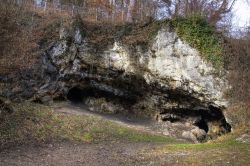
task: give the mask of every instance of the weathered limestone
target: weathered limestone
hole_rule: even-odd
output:
[[[41,78],[43,79],[34,90],[33,100],[44,102],[48,102],[56,98],[62,98],[66,99],[72,88],[78,88],[81,100],[94,109],[99,109],[106,113],[129,112],[137,115],[155,118],[161,123],[170,122],[172,128],[183,129],[178,136],[193,140],[195,142],[205,139],[208,133],[212,137],[231,130],[225,120],[221,110],[227,106],[227,102],[223,96],[224,92],[228,87],[226,80],[223,76],[214,75],[214,68],[200,56],[199,52],[180,39],[174,31],[167,27],[163,27],[158,33],[150,45],[136,45],[130,46],[117,41],[102,51],[95,50],[96,46],[89,41],[89,39],[81,35],[81,31],[77,29],[73,32],[63,28],[60,32],[60,40],[54,43],[43,55]],[[171,135],[171,128],[164,133]],[[96,104],[99,101],[103,101],[98,108]],[[213,132],[212,128],[217,130]]]

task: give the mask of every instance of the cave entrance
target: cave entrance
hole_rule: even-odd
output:
[[[77,103],[83,102],[86,98],[91,97],[93,97],[97,99],[100,98],[104,98],[109,101],[114,101],[118,102],[124,106],[129,105],[136,103],[136,98],[126,98],[126,96],[120,96],[116,95],[111,92],[106,91],[98,89],[91,87],[80,87],[76,86],[78,87],[73,87],[70,89],[69,90],[67,94],[67,99],[72,102]]]
[[[222,111],[218,108],[211,106],[210,105],[209,109],[194,109],[196,110],[188,109],[182,109],[184,108],[170,109],[166,110],[160,113],[160,117],[162,121],[168,121],[172,123],[179,122],[184,122],[188,121],[192,123],[193,125],[198,127],[203,130],[207,133],[212,132],[210,127],[214,127],[219,129],[221,133],[224,133],[231,132],[231,126],[227,122]]]
[[[204,119],[201,119],[201,120],[195,123],[195,125],[201,129],[203,129],[206,133],[210,130],[209,129],[208,125]]]
[[[84,98],[84,94],[82,89],[77,87],[74,87],[72,88],[68,91],[67,98],[69,100],[72,102],[77,103],[82,102],[83,98]]]
[[[67,99],[73,102],[82,102],[85,98],[89,97],[93,97],[98,98],[104,97],[108,99],[110,98],[114,98],[114,96],[111,96],[113,95],[106,92],[99,90],[98,90],[94,88],[87,87],[87,88],[74,87],[69,90],[67,95]]]

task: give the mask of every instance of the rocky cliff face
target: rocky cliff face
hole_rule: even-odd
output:
[[[130,113],[136,116],[143,116],[150,117],[168,125],[164,126],[169,129],[168,134],[173,135],[179,132],[179,136],[195,140],[202,140],[208,136],[212,137],[230,131],[230,127],[226,122],[222,112],[223,108],[227,107],[227,103],[223,96],[224,91],[228,88],[227,81],[221,76],[219,77],[214,74],[214,68],[200,57],[199,52],[180,39],[175,32],[164,26],[158,33],[150,45],[126,45],[117,40],[102,51],[97,50],[95,45],[91,44],[88,39],[81,35],[81,31],[78,29],[73,32],[69,32],[65,29],[61,29],[60,36],[60,40],[55,43],[44,53],[43,58],[41,71],[39,88],[33,88],[33,100],[44,102],[49,102],[58,98],[84,102],[95,110],[99,110],[110,113]]]

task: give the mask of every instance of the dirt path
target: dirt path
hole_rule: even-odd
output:
[[[52,106],[56,112],[65,113],[67,114],[80,115],[95,116],[117,123],[124,126],[140,130],[150,131],[151,130],[150,128],[154,123],[152,120],[144,118],[138,118],[131,115],[111,114],[104,114],[91,111],[85,105],[81,104],[72,103],[68,102],[59,102],[61,103],[57,103],[53,106]]]
[[[157,146],[155,143],[139,142],[128,141],[118,140],[120,141],[108,142],[103,142],[95,144],[93,143],[78,143],[70,141],[58,142],[52,142],[47,144],[31,145],[23,145],[0,151],[0,166],[71,166],[96,166],[137,165],[143,161],[143,158],[139,154],[143,151],[153,150],[152,149]],[[87,107],[83,105],[79,105],[66,102],[62,102],[54,104],[52,107],[55,112],[66,114],[79,115],[90,116],[94,116],[105,119],[126,127],[132,128],[139,131],[148,132],[155,134],[157,134],[157,131],[153,131],[150,127],[152,122],[147,119],[140,119],[128,116],[120,115],[107,115],[96,113],[90,112]]]
[[[63,142],[61,143],[57,143],[40,146],[31,145],[27,147],[28,146],[21,146],[17,148],[11,149],[0,153],[0,165],[3,166],[107,166],[130,165],[135,165],[142,160],[138,154],[141,150],[152,149],[152,145],[145,143],[124,143],[118,142],[114,143],[92,144],[84,144],[86,143],[78,144],[70,142]]]
[[[89,143],[68,141],[52,142],[45,144],[31,144],[18,146],[7,149],[0,151],[0,166],[100,166],[133,165],[137,165],[141,160],[139,153],[143,151],[152,149],[156,146],[154,143],[140,142],[117,140],[118,141],[109,142]],[[64,102],[66,103],[58,103],[52,106],[53,110],[60,113],[67,114],[90,116],[97,116],[101,118],[108,119],[113,122],[132,128],[136,128],[138,130],[147,130],[147,128],[144,124],[145,120],[135,120],[128,117],[116,116],[108,116],[89,112],[87,108],[82,105],[73,105],[75,104]]]
[[[164,135],[164,131],[160,126],[161,124],[146,118],[139,118],[132,115],[112,114],[111,115],[107,114],[103,114],[95,112],[90,111],[85,105],[80,104],[76,104],[68,102],[59,102],[61,103],[57,103],[53,106],[54,110],[54,111],[67,114],[79,115],[96,116],[110,121],[118,124],[132,129],[157,135]]]
[[[0,166],[140,166],[169,165],[181,165],[179,166],[188,165],[249,165],[249,149],[243,145],[236,147],[234,145],[230,146],[211,146],[205,145],[204,148],[200,146],[188,148],[176,149],[172,146],[168,146],[165,144],[159,144],[151,142],[145,142],[127,141],[120,139],[115,141],[92,143],[67,141],[53,142],[42,144],[28,144],[14,147],[0,151]],[[98,114],[90,112],[82,105],[73,105],[69,103],[59,103],[53,106],[54,111],[59,113],[89,116],[97,116],[128,127],[141,131],[146,131],[154,133],[158,133],[149,126],[153,124],[146,119],[138,119],[127,116],[115,115],[116,116]],[[239,161],[244,164],[238,164]]]
[[[129,114],[125,114],[125,115],[120,113],[116,114],[107,114],[90,111],[87,106],[86,106],[82,104],[77,104],[69,102],[61,102],[54,104],[53,109],[54,107],[54,111],[62,113],[77,115],[81,115],[94,116],[99,117],[129,128],[142,132],[146,132],[155,135],[167,136],[175,138],[177,141],[189,143],[193,143],[191,140],[181,139],[182,138],[175,133],[177,133],[182,130],[178,130],[178,126],[178,125],[183,126],[183,124],[177,123],[174,124],[174,125],[167,122],[163,123],[161,123],[151,119],[143,117],[136,117],[135,115]],[[182,129],[181,126],[179,129]]]

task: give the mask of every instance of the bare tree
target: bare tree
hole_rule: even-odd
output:
[[[195,14],[199,14],[205,16],[210,23],[215,24],[222,20],[223,18],[227,16],[227,14],[231,12],[233,6],[237,0],[162,0],[162,1],[166,7],[167,11],[171,17],[180,16],[184,16],[184,17]]]

